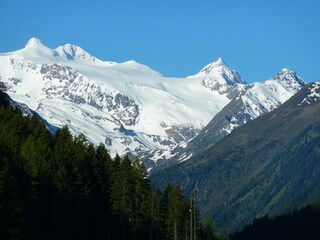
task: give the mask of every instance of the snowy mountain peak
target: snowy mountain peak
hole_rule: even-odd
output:
[[[226,65],[222,58],[220,57],[219,57],[211,64],[219,66],[223,65]]]
[[[218,57],[212,64],[211,62],[211,67],[215,67],[222,66],[228,67],[227,66],[221,57]]]
[[[236,71],[229,68],[222,59],[223,58],[218,57],[215,61],[207,65],[203,68],[201,69],[199,73],[205,74],[205,77],[208,78],[213,79],[217,79],[221,84],[221,81],[229,85],[233,85],[235,83],[246,83]]]
[[[283,70],[282,68],[280,72],[285,73],[287,73],[291,71],[287,68],[283,68]]]
[[[286,68],[283,68],[273,79],[277,81],[284,87],[287,89],[293,89],[294,91],[295,92],[305,85],[305,81],[296,74],[295,72],[290,70]]]
[[[247,84],[246,83],[242,78],[236,71],[229,68],[222,59],[222,58],[219,57],[213,62],[207,65],[199,71],[199,73],[195,75],[191,76],[188,77],[191,78],[202,78],[202,82],[204,87],[211,89],[212,91],[216,91],[222,94],[226,93],[229,88],[233,85],[237,83],[243,84]]]
[[[80,47],[71,44],[67,44],[63,46],[59,46],[59,47],[55,49],[58,54],[62,57],[68,60],[73,60],[78,59],[94,61],[98,60]]]
[[[40,47],[44,46],[41,41],[40,39],[33,37],[27,42],[27,45],[26,43],[25,48],[36,47]]]
[[[225,68],[229,69],[228,67],[222,59],[223,58],[218,57],[215,61],[207,65],[203,68],[201,69],[199,73],[203,73],[208,74],[218,68]]]
[[[280,70],[274,78],[276,80],[280,80],[280,81],[286,78],[297,78],[297,76],[295,72],[293,71],[288,70],[290,69],[284,68]]]

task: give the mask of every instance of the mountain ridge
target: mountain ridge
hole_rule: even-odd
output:
[[[81,132],[94,144],[105,143],[112,154],[134,154],[146,159],[147,166],[151,168],[158,164],[157,156],[147,157],[152,152],[158,150],[164,151],[171,155],[170,150],[180,144],[184,144],[196,136],[218,112],[245,88],[246,84],[239,74],[227,66],[221,58],[216,59],[207,73],[201,71],[196,75],[185,78],[167,78],[145,65],[132,61],[121,63],[100,60],[94,57],[81,48],[70,44],[51,49],[42,44],[41,40],[32,38],[25,48],[9,53],[0,54],[0,80],[6,87],[6,92],[15,100],[26,104],[32,109],[38,111],[41,116],[54,125],[60,127],[67,124],[75,136]],[[286,98],[294,93],[290,91]]]
[[[199,134],[184,145],[179,145],[171,151],[171,156],[166,163],[170,165],[176,162],[188,160],[191,157],[193,157],[209,148],[217,143],[233,131],[236,127],[241,126],[254,119],[277,108],[288,99],[305,84],[303,80],[295,74],[296,73],[287,69],[283,69],[271,79],[261,83],[260,82],[238,86],[236,85],[234,89],[232,85],[227,94],[234,95],[230,102],[218,113],[213,118]],[[166,166],[160,166],[161,168]],[[159,156],[159,151],[157,153]]]

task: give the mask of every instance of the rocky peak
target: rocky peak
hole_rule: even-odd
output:
[[[231,86],[237,83],[244,84],[246,83],[236,71],[229,68],[221,58],[219,57],[213,62],[209,64],[202,69],[200,71],[198,75],[199,76],[203,75],[203,85],[208,88],[209,88],[214,91],[218,91],[221,95],[222,94],[226,93]]]
[[[294,89],[295,91],[295,92],[305,85],[305,81],[301,78],[293,71],[290,70],[286,68],[283,68],[273,79],[277,81],[284,87],[288,89]]]

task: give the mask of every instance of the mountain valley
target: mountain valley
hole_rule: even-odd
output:
[[[180,186],[185,196],[194,194],[203,220],[208,217],[214,219],[218,230],[227,233],[238,231],[255,219],[266,215],[275,216],[304,206],[320,198],[318,175],[320,167],[318,161],[319,157],[320,83],[316,82],[308,84],[293,71],[286,68],[281,69],[275,76],[262,82],[247,83],[236,71],[232,69],[220,58],[207,65],[194,75],[183,78],[174,78],[166,77],[144,65],[131,60],[123,63],[99,60],[81,48],[70,44],[51,49],[46,46],[38,39],[32,37],[23,49],[6,53],[0,53],[0,79],[1,101],[20,111],[26,116],[39,119],[53,135],[68,126],[75,140],[84,137],[97,148],[101,142],[106,148],[112,157],[129,157],[133,159],[137,156],[141,159],[149,174],[149,178],[162,189],[171,184]]]

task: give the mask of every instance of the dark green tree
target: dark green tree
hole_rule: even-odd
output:
[[[217,239],[216,234],[215,226],[214,223],[211,218],[208,218],[204,223],[203,227],[204,239],[207,240],[215,240]]]
[[[169,191],[168,198],[168,214],[167,218],[169,229],[169,233],[170,239],[175,239],[173,240],[181,239],[185,234],[185,222],[187,214],[186,205],[184,201],[183,195],[179,187],[174,187]]]
[[[96,147],[88,142],[83,134],[73,137],[66,125],[60,129],[52,136],[38,119],[25,116],[8,105],[0,107],[0,239],[169,239],[186,239],[189,216],[189,202],[184,197],[179,187],[168,185],[163,191],[154,188],[147,176],[147,172],[142,162],[136,157],[132,163],[127,155],[121,158],[118,154],[112,160],[103,143]]]

